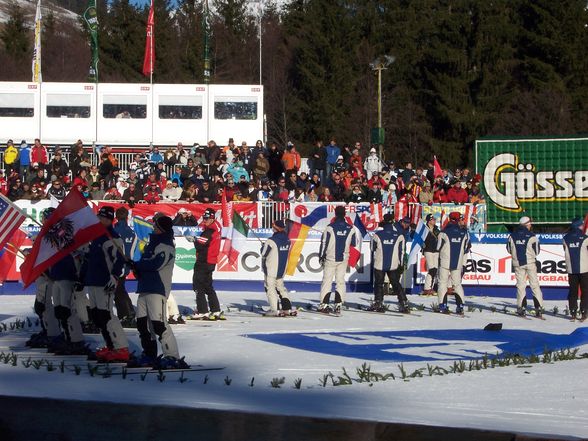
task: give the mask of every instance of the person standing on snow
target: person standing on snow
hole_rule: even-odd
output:
[[[466,255],[470,250],[471,246],[468,231],[460,226],[460,222],[463,222],[463,216],[458,212],[452,212],[449,216],[449,222],[439,235],[438,240],[439,261],[438,284],[438,290],[439,312],[448,314],[449,310],[447,304],[447,292],[450,281],[453,286],[456,302],[456,314],[464,314],[464,308],[465,296],[462,284],[462,273]]]
[[[196,255],[193,278],[193,288],[196,293],[196,310],[192,318],[199,320],[225,320],[226,318],[220,309],[220,305],[217,294],[213,286],[213,273],[216,267],[220,250],[221,240],[221,225],[215,220],[216,214],[215,210],[211,208],[207,208],[202,216],[203,221],[199,226],[203,228],[203,232],[197,237],[192,239],[195,245]]]
[[[436,279],[438,270],[439,258],[439,254],[437,248],[440,231],[436,225],[436,220],[434,214],[428,214],[425,219],[426,225],[429,230],[424,243],[423,251],[427,273],[425,277],[423,295],[434,295],[434,286],[436,283]]]
[[[126,267],[123,275],[119,280],[114,293],[114,299],[117,311],[117,317],[121,320],[123,327],[134,327],[135,317],[135,311],[131,300],[125,286],[126,278],[128,275],[129,271]],[[135,249],[137,246],[137,234],[128,226],[128,211],[125,207],[121,207],[116,210],[115,214],[117,222],[114,226],[114,230],[119,234],[124,244],[125,257],[127,261],[131,261],[135,253]]]
[[[58,321],[55,316],[52,295],[52,286],[53,282],[49,277],[47,272],[43,272],[35,281],[36,291],[36,295],[34,305],[34,312],[38,315],[42,330],[38,333],[32,335],[30,339],[26,342],[26,346],[37,348],[47,348],[51,351],[55,350],[63,341]],[[46,208],[41,215],[43,221],[46,221],[56,208]]]
[[[513,231],[510,236],[507,243],[507,251],[512,255],[512,265],[514,269],[516,279],[517,297],[517,314],[521,316],[525,316],[527,303],[526,296],[526,283],[527,277],[533,294],[533,300],[537,318],[542,316],[543,306],[543,295],[539,285],[537,274],[536,258],[540,251],[540,246],[537,236],[531,231],[532,225],[532,220],[527,215],[520,218],[518,228]]]
[[[384,280],[386,275],[392,285],[392,290],[398,297],[399,311],[403,313],[410,313],[410,310],[405,292],[400,282],[400,278],[403,272],[403,262],[406,246],[406,241],[404,235],[396,230],[393,225],[394,219],[392,214],[387,214],[383,216],[382,226],[383,228],[375,233],[372,237],[371,246],[373,254],[374,286],[374,302],[367,310],[378,312],[385,312],[384,299]]]
[[[162,215],[156,218],[154,222],[154,229],[139,261],[131,265],[138,280],[137,291],[139,295],[137,302],[137,326],[143,350],[142,356],[132,364],[139,366],[149,366],[160,369],[184,369],[189,367],[179,356],[177,342],[170,326],[167,322],[167,300],[171,291],[173,271],[175,260],[175,245],[173,231],[173,222],[170,217]],[[157,338],[160,342],[163,354],[158,359]]]
[[[319,261],[323,268],[323,276],[320,293],[320,299],[319,312],[329,313],[332,312],[339,314],[346,295],[345,275],[348,265],[350,248],[353,246],[359,246],[360,239],[355,228],[347,223],[345,216],[345,206],[337,206],[335,209],[335,217],[333,221],[325,230],[321,238],[321,243],[319,251]],[[333,309],[329,304],[332,287],[334,277],[336,285],[335,302]]]
[[[588,236],[582,231],[583,225],[582,219],[574,219],[570,227],[570,231],[564,236],[563,241],[569,284],[568,300],[571,319],[573,320],[577,319],[579,287],[581,291],[580,310],[580,321],[586,320],[588,313]]]
[[[264,315],[269,316],[278,316],[283,317],[289,315],[296,316],[297,312],[292,310],[292,306],[288,296],[288,292],[284,284],[284,277],[290,249],[290,241],[286,232],[286,223],[282,220],[276,220],[272,226],[274,233],[263,245],[261,250],[262,268],[264,275],[264,282],[266,293],[270,307],[270,311]],[[278,311],[278,299],[281,307]]]
[[[114,313],[114,294],[119,278],[123,276],[125,260],[123,253],[124,244],[112,226],[114,218],[114,208],[109,206],[103,206],[98,213],[98,218],[108,232],[92,241],[86,254],[81,272],[81,283],[87,288],[92,320],[100,330],[105,342],[106,346],[98,350],[95,355],[98,360],[109,362],[125,362],[129,361],[128,341],[118,317]]]

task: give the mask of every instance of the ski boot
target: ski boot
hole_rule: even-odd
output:
[[[178,359],[174,357],[170,356],[159,356],[156,360],[153,368],[161,370],[176,369],[188,369],[191,367],[184,361],[184,357]]]
[[[268,311],[264,311],[262,314],[263,316],[268,317],[283,317],[286,315],[281,311],[276,311],[270,310]]]
[[[130,358],[130,355],[127,347],[124,348],[114,349],[110,350],[98,357],[98,360],[104,362],[108,363],[113,362],[128,362]]]
[[[587,311],[581,311],[581,316],[580,321],[583,322],[588,318],[588,314]]]
[[[210,313],[212,314],[210,315],[214,317],[214,320],[218,320],[222,321],[226,320],[226,318],[224,314],[224,311],[217,311],[217,312]]]
[[[410,314],[411,311],[409,306],[408,303],[404,302],[400,302],[399,305],[399,312],[405,314]]]
[[[167,323],[171,325],[172,324],[178,324],[177,320],[173,317],[175,316],[170,316],[167,321]]]
[[[571,321],[575,321],[577,318],[577,310],[571,310],[570,313],[571,318],[570,316]]]
[[[320,303],[317,309],[317,311],[322,313],[329,314],[332,312],[332,309],[330,305],[326,303]]]
[[[446,314],[450,314],[450,312],[448,307],[446,303],[440,303],[438,309],[439,309],[439,313]]]
[[[67,347],[67,343],[64,338],[63,335],[59,335],[55,337],[51,337],[48,339],[47,348],[47,352],[50,353],[54,353]]]
[[[524,307],[518,307],[516,313],[517,315],[521,317],[525,317],[526,315],[526,308]]]
[[[140,357],[130,357],[127,363],[127,367],[132,368],[142,368],[140,367],[148,368],[152,368],[156,365],[157,359],[154,357],[147,355],[143,352]]]
[[[123,328],[137,328],[137,324],[135,316],[126,316],[121,319],[121,324]]]
[[[191,317],[192,320],[208,320],[209,318],[210,313],[209,312],[203,313],[194,312]]]
[[[365,309],[368,311],[382,313],[386,313],[386,309],[384,305],[380,302],[377,301],[373,303],[368,307]]]
[[[464,314],[464,308],[463,304],[461,304],[456,307],[456,314],[463,316]]]
[[[535,309],[535,317],[538,318],[543,318],[543,308],[539,308],[541,307]]]
[[[280,313],[284,315],[282,316],[290,316],[294,317],[298,315],[297,312],[299,312],[295,309],[288,309],[286,310],[281,310]]]
[[[339,303],[335,303],[333,307],[333,313],[336,314],[341,315],[342,311],[342,304],[340,301]]]

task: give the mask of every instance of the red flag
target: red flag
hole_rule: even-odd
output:
[[[154,70],[155,54],[154,23],[154,15],[153,0],[152,0],[149,12],[146,30],[146,37],[145,52],[143,68],[142,72],[144,76],[150,76]]]
[[[434,178],[441,177],[443,176],[443,172],[441,167],[435,155],[434,158],[434,162],[433,160],[434,170]]]
[[[100,236],[107,233],[106,229],[100,222],[85,199],[78,190],[74,187],[45,222],[39,234],[35,240],[31,252],[27,256],[21,266],[22,279],[25,288],[38,278],[46,269],[83,245]]]
[[[0,253],[0,283],[3,283],[6,279],[12,268],[16,259],[17,252],[22,246],[26,236],[19,228],[14,233],[12,237],[6,245],[6,249]]]

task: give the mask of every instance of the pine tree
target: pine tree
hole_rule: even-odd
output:
[[[15,59],[20,59],[27,58],[30,52],[30,32],[27,28],[23,9],[15,2],[10,4],[9,14],[9,18],[2,31],[0,37],[4,45],[6,53]]]

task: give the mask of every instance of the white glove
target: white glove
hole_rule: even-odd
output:
[[[195,237],[193,236],[184,236],[187,241],[193,243],[195,242]]]
[[[118,280],[115,276],[111,275],[109,280],[105,286],[104,289],[107,291],[114,291],[118,283]]]

